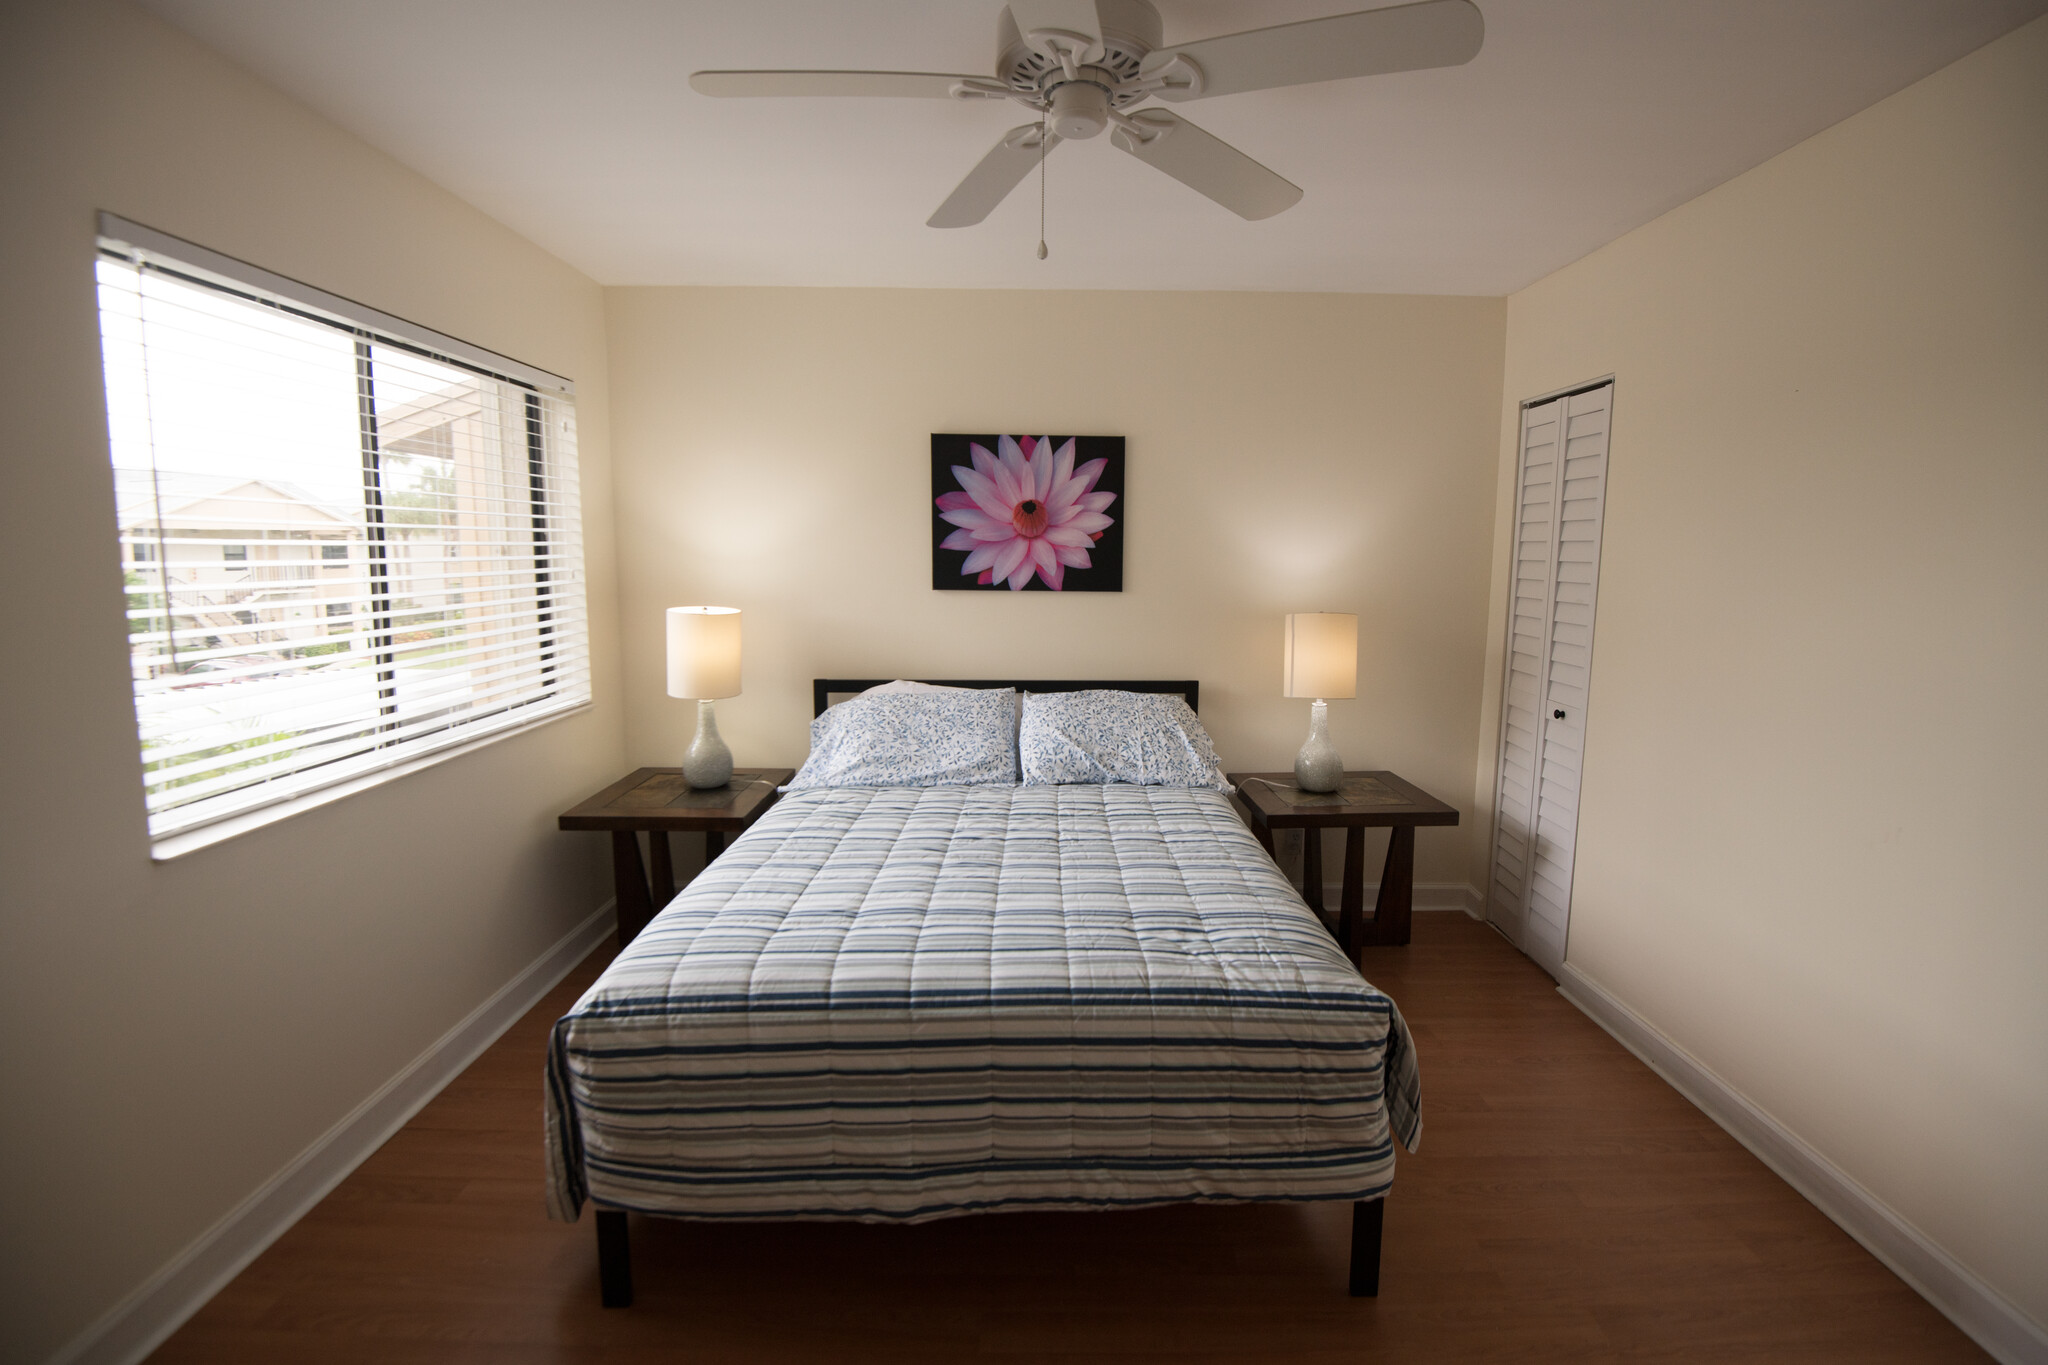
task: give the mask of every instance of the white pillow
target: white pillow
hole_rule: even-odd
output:
[[[1142,694],[1107,689],[1030,695],[1025,697],[1018,749],[1024,785],[1121,783],[1234,790],[1225,777],[1209,735],[1185,700],[1177,694]]]
[[[1018,781],[1013,723],[1016,704],[1014,689],[941,689],[866,694],[829,708],[811,723],[811,754],[785,792],[821,787],[927,787],[945,785],[1010,785]]]
[[[899,679],[867,689],[858,695],[863,697],[877,694],[951,692],[973,691],[977,689],[953,687]],[[1021,726],[1023,697],[1016,695],[1016,704],[1013,713],[1013,734]]]

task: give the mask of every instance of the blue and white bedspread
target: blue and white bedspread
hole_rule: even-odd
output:
[[[554,1029],[546,1074],[550,1215],[573,1221],[587,1198],[607,1207],[713,1219],[843,1218],[906,1222],[983,1210],[1100,1208],[1194,1201],[1374,1199],[1388,1190],[1395,1163],[1389,1127],[1412,1151],[1421,1132],[1413,1044],[1392,1001],[1361,979],[1217,791],[1128,786],[965,787],[823,789],[791,793],[665,908]]]

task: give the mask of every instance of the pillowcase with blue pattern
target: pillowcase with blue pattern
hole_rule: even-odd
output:
[[[1013,784],[1018,780],[1014,736],[1015,691],[1007,689],[869,693],[831,707],[811,723],[811,754],[785,791],[822,787],[926,787],[946,785]]]
[[[1112,690],[1028,694],[1024,701],[1019,753],[1024,785],[1087,784],[1128,784],[1210,788],[1228,793],[1235,790],[1226,780],[1209,735],[1183,697],[1172,694],[1143,694]]]

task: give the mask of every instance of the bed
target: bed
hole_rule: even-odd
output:
[[[1346,1200],[1354,1204],[1350,1292],[1376,1294],[1382,1207],[1392,1179],[1395,1137],[1412,1151],[1421,1132],[1414,1048],[1395,1004],[1362,979],[1214,786],[1073,782],[1049,785],[815,785],[791,791],[662,910],[553,1029],[545,1078],[549,1215],[570,1222],[595,1205],[603,1302],[631,1303],[627,1211],[709,1221],[815,1219],[913,1222],[968,1213],[1263,1200]],[[936,684],[1080,701],[1104,690],[1196,700],[1194,683],[1030,683]],[[821,723],[832,696],[867,691],[865,681],[822,680],[816,697]],[[813,764],[831,754],[814,726]]]

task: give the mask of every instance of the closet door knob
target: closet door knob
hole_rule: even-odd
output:
[[[1562,708],[1553,710],[1553,718],[1562,720],[1566,718],[1566,711]]]

